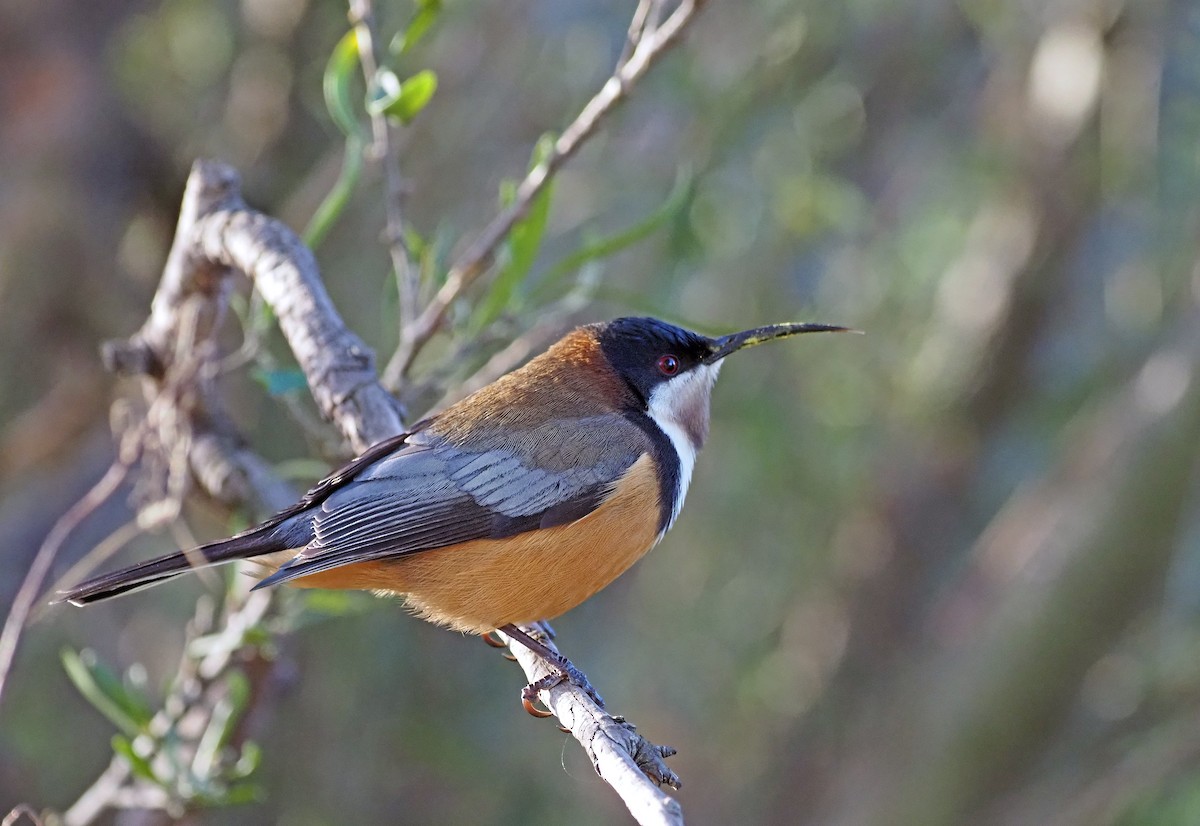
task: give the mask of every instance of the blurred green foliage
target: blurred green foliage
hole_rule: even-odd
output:
[[[647,77],[601,135],[567,166],[509,248],[495,292],[474,307],[476,325],[518,335],[582,264],[600,282],[580,321],[646,311],[720,332],[788,318],[844,323],[868,331],[864,338],[818,337],[756,350],[725,370],[715,396],[713,429],[680,522],[665,542],[617,584],[556,623],[562,646],[648,738],[677,747],[684,808],[694,823],[1181,824],[1200,821],[1196,784],[1200,755],[1200,526],[1195,491],[1200,99],[1200,3],[1190,0],[925,1],[820,3],[710,3],[684,43]],[[93,353],[100,339],[131,333],[146,315],[192,157],[216,154],[242,169],[254,205],[310,231],[331,294],[350,324],[385,357],[396,343],[395,287],[381,242],[383,185],[371,164],[359,170],[364,95],[342,5],[301,0],[49,2],[0,10],[0,156],[0,516],[5,604],[45,530],[106,464],[108,383]],[[572,742],[519,711],[520,673],[483,646],[410,620],[396,604],[315,596],[312,622],[283,641],[266,696],[247,722],[261,750],[262,803],[204,811],[211,823],[614,823],[625,815]],[[519,0],[500,3],[379,3],[379,30],[400,35],[389,59],[397,79],[436,72],[437,92],[401,134],[412,249],[435,282],[451,250],[492,215],[504,181],[521,175],[540,136],[560,130],[605,78],[621,49],[632,4]],[[55,652],[88,647],[121,672],[137,664],[153,697],[173,674],[193,598],[204,586],[193,581],[79,612],[52,610],[32,629],[0,717],[0,805],[67,806],[108,763],[112,726],[74,692]],[[280,365],[227,378],[227,394],[250,443],[277,461],[313,457],[320,445],[286,408],[290,360],[274,333],[265,333]],[[468,374],[488,350],[447,366],[443,341],[417,365],[419,376]],[[187,521],[206,537],[226,530],[225,515],[198,504]],[[162,535],[127,552],[149,556],[180,540]]]

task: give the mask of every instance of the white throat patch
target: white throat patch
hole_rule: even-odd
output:
[[[679,457],[679,483],[670,518],[662,534],[671,527],[681,511],[690,482],[697,454],[707,434],[711,393],[722,363],[718,361],[714,364],[697,366],[685,374],[659,384],[652,392],[648,401],[648,414],[670,439]]]

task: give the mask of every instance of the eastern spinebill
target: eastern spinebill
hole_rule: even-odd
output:
[[[562,675],[527,686],[522,696],[528,710],[538,691],[566,679],[594,694],[580,670],[520,627],[559,616],[608,585],[661,539],[680,514],[698,452],[708,434],[711,391],[725,357],[746,347],[801,333],[846,331],[827,324],[784,323],[712,338],[651,318],[623,318],[577,327],[532,361],[398,436],[380,442],[319,483],[297,503],[259,525],[230,538],[98,576],[59,596],[79,606],[161,582],[192,569],[239,560],[258,562],[268,573],[255,588],[285,583],[304,588],[355,589],[403,595],[420,617],[459,631],[486,634],[497,628],[547,659]]]

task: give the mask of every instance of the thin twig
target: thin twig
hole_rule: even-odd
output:
[[[403,208],[405,185],[401,172],[392,122],[383,111],[371,111],[372,142],[370,155],[383,167],[385,182],[385,237],[397,282],[399,297],[399,321],[401,330],[406,329],[416,316],[419,286],[419,272],[412,262],[405,235]],[[374,14],[371,0],[349,0],[349,16],[357,41],[359,58],[367,88],[372,89],[378,82],[379,64]]]
[[[17,826],[20,822],[22,818],[28,818],[31,823],[35,826],[43,826],[44,821],[34,809],[26,804],[17,804],[0,822],[0,826]]]
[[[496,216],[474,240],[451,267],[444,284],[412,324],[404,329],[401,343],[385,369],[382,380],[385,386],[396,387],[401,383],[417,354],[442,325],[451,304],[489,268],[499,247],[515,225],[527,212],[532,202],[562,165],[566,163],[595,132],[602,121],[627,95],[646,72],[679,38],[705,0],[683,0],[667,19],[655,29],[642,28],[636,45],[626,61],[620,63],[601,89],[583,108],[574,120],[562,133],[545,159],[531,170],[519,185],[512,204]]]
[[[663,0],[640,0],[630,23],[625,44],[616,64],[618,69],[626,64],[636,49],[646,29],[652,9],[659,9]]]
[[[63,826],[87,826],[92,823],[105,811],[112,806],[132,774],[128,761],[118,755],[114,755],[108,766],[82,795],[62,815]]]
[[[44,579],[63,544],[80,523],[113,494],[128,474],[131,465],[117,460],[108,469],[99,481],[55,522],[39,549],[19,589],[0,636],[0,701],[28,617],[41,591]]]

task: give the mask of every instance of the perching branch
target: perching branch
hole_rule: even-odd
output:
[[[609,715],[584,692],[566,682],[542,693],[549,711],[571,732],[587,753],[597,774],[616,791],[637,822],[643,826],[681,826],[684,822],[682,810],[678,802],[658,787],[664,785],[678,790],[681,780],[665,763],[665,759],[676,753],[673,748],[655,745],[636,732],[635,727],[623,718]],[[520,643],[515,643],[500,631],[496,633],[508,642],[511,651],[531,682],[553,673],[553,669],[541,658]],[[555,650],[553,642],[542,637],[542,643]],[[536,629],[522,629],[535,634]]]
[[[526,215],[533,201],[555,174],[597,130],[604,118],[622,101],[651,66],[677,41],[705,0],[682,0],[669,17],[659,25],[654,25],[652,10],[661,4],[653,2],[639,4],[629,31],[629,43],[613,73],[558,138],[546,158],[532,168],[519,185],[512,203],[491,221],[452,264],[444,284],[411,325],[403,330],[400,345],[385,369],[383,379],[385,386],[395,389],[401,384],[417,354],[442,325],[453,302],[489,269],[500,247],[518,221]]]

